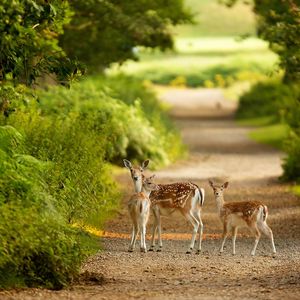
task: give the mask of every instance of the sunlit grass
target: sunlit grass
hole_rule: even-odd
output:
[[[293,186],[291,189],[293,193],[299,197],[300,197],[300,185],[295,185],[297,186]]]
[[[205,86],[206,79],[213,82],[215,87],[221,87],[214,76],[221,75],[229,86],[235,81],[251,81],[265,79],[269,76],[276,65],[277,60],[277,56],[268,49],[266,44],[257,38],[253,38],[240,42],[231,37],[219,37],[217,38],[178,38],[176,41],[176,51],[163,53],[156,51],[152,52],[141,50],[139,62],[130,61],[125,63],[121,66],[113,66],[108,72],[108,74],[113,74],[121,72],[143,80],[149,80],[155,83],[162,84],[168,84],[179,76],[185,77],[188,86],[198,87]],[[256,78],[261,75],[265,78]]]
[[[242,41],[238,41],[233,37],[213,37],[207,38],[199,37],[197,38],[177,38],[175,41],[175,51],[160,52],[158,51],[148,51],[144,49],[140,49],[140,59],[138,62],[128,61],[121,66],[120,70],[129,73],[151,69],[161,69],[165,68],[180,69],[184,70],[189,67],[193,67],[193,69],[204,69],[214,65],[230,63],[232,65],[236,65],[241,63],[249,65],[255,63],[258,65],[270,67],[277,61],[277,56],[269,50],[267,44],[263,41],[257,38],[246,39]]]
[[[250,138],[260,143],[270,145],[278,149],[282,150],[284,146],[284,142],[287,138],[289,134],[289,128],[287,124],[276,124],[265,126],[261,128],[255,130],[250,133]]]
[[[205,54],[209,53],[213,55],[222,55],[240,53],[246,52],[246,53],[255,51],[255,53],[262,52],[268,52],[268,44],[264,41],[254,37],[241,40],[234,37],[180,37],[175,40],[175,50],[182,54],[192,53]]]
[[[240,125],[249,126],[257,127],[273,125],[275,121],[274,116],[266,116],[262,117],[253,118],[245,119],[241,119],[236,122]]]
[[[246,119],[242,119],[237,121],[238,124],[244,126],[259,127],[249,133],[250,138],[260,143],[270,145],[278,149],[283,150],[284,144],[290,133],[290,129],[288,125],[284,123],[280,123],[276,122],[274,116],[266,116],[262,117]]]
[[[182,36],[227,36],[248,34],[255,35],[255,24],[256,20],[251,5],[247,5],[243,3],[245,1],[238,1],[233,7],[229,8],[221,4],[219,0],[185,0],[186,7],[187,5],[195,15],[194,18],[196,22],[195,26],[189,25],[180,26],[176,31]]]

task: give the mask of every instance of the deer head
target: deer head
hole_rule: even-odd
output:
[[[210,180],[209,179],[209,183],[213,190],[215,197],[222,197],[223,195],[223,191],[228,187],[229,183],[230,182],[225,182],[225,183],[221,185],[217,185],[215,184]]]
[[[143,189],[146,193],[150,194],[151,191],[158,190],[158,185],[154,183],[154,179],[155,175],[151,175],[153,176],[147,178],[145,177],[144,176],[143,185]]]
[[[143,180],[144,176],[143,173],[146,168],[147,168],[150,161],[149,160],[145,160],[140,167],[133,167],[130,161],[126,159],[123,159],[124,166],[128,169],[130,170],[131,176],[132,179],[134,184],[135,190],[137,192],[141,192],[143,184]]]

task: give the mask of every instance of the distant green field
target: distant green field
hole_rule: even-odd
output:
[[[194,14],[194,18],[196,22],[195,26],[187,25],[174,29],[181,36],[187,37],[212,36],[226,36],[255,35],[255,16],[251,9],[251,6],[238,2],[233,8],[229,8],[224,5],[220,4],[218,0],[185,0],[186,4]]]
[[[137,78],[144,80],[149,80],[155,83],[167,85],[172,84],[176,85],[176,80],[180,77],[179,83],[183,80],[184,85],[195,87],[202,86],[206,86],[211,87],[215,86],[222,87],[230,85],[236,81],[251,80],[249,81],[260,79],[269,75],[274,67],[277,60],[276,55],[269,51],[266,43],[256,38],[239,41],[232,37],[218,37],[202,38],[177,38],[175,44],[175,51],[163,53],[156,51],[147,51],[143,49],[140,50],[140,61],[136,62],[130,61],[120,66],[115,66],[110,69],[108,73],[122,72]]]
[[[224,56],[222,55],[245,54],[250,53],[254,54],[265,53],[268,48],[267,43],[255,37],[245,39],[241,39],[237,37],[232,36],[206,37],[184,37],[180,36],[175,39],[175,51],[181,54],[189,54],[210,55],[214,56],[217,55]]]
[[[268,49],[267,43],[255,37],[255,18],[250,6],[241,3],[231,8],[222,5],[216,0],[186,0],[187,4],[195,15],[196,25],[190,25],[180,26],[173,29],[175,33],[174,51],[167,51],[163,53],[157,50],[137,49],[140,58],[138,62],[129,61],[121,66],[113,66],[107,73],[116,73],[121,72],[143,80],[149,80],[155,84],[197,87],[227,87],[242,81],[254,82],[265,78],[271,74],[276,64],[277,56]],[[248,34],[252,37],[245,39],[240,38]]]

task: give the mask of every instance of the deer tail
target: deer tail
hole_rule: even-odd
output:
[[[262,220],[265,222],[267,218],[268,214],[268,209],[266,205],[263,205],[262,208]]]

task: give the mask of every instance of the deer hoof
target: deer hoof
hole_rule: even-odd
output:
[[[200,255],[201,254],[201,250],[196,250],[198,251],[194,254]]]
[[[149,251],[153,252],[154,251],[154,247],[152,247],[147,251],[151,252]]]
[[[133,249],[128,249],[128,253],[129,251],[130,253],[133,252]]]
[[[158,247],[157,252],[161,252],[162,250],[163,249],[159,248]]]

